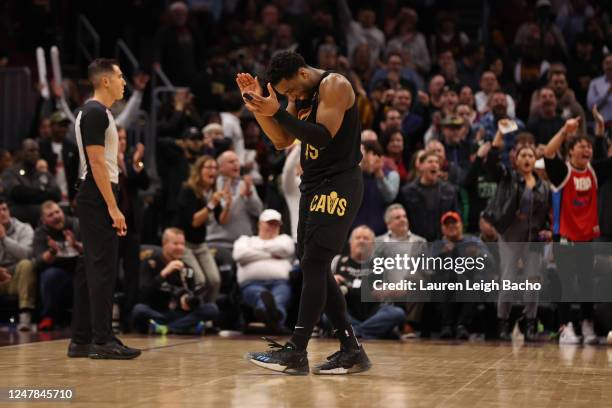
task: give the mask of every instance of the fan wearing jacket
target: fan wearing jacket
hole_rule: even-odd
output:
[[[548,229],[551,198],[549,185],[537,176],[535,171],[536,153],[535,146],[528,144],[519,144],[515,146],[514,169],[508,168],[501,161],[500,154],[504,146],[503,133],[498,129],[486,162],[485,169],[491,179],[498,183],[497,191],[485,211],[485,218],[493,224],[500,234],[499,244],[501,264],[500,273],[502,280],[516,281],[520,270],[519,265],[523,265],[523,275],[531,282],[540,282],[543,254],[533,242],[551,240],[552,234]],[[534,341],[536,333],[536,317],[538,302],[538,291],[529,291],[513,296],[509,291],[501,291],[498,300],[499,337],[503,340],[511,340],[509,317],[513,301],[524,301],[525,305],[524,313],[528,321],[525,336],[526,341]],[[501,120],[499,126],[503,126],[505,120]]]

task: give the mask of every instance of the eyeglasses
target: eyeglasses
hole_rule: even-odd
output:
[[[202,167],[204,169],[216,169],[214,170],[218,169],[218,166],[211,166],[207,165]]]

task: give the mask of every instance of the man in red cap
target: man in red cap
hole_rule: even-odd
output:
[[[449,211],[443,214],[440,220],[443,238],[434,242],[432,246],[432,256],[441,258],[446,261],[447,257],[456,261],[460,258],[471,258],[475,259],[480,257],[485,260],[491,260],[491,254],[479,237],[463,234],[463,224],[461,216],[457,212]],[[453,291],[446,291],[442,297],[441,311],[442,317],[442,329],[440,333],[440,339],[448,339],[454,337],[461,340],[468,340],[470,335],[469,328],[473,315],[473,303],[467,302],[455,302],[457,294]],[[462,282],[479,280],[475,275],[475,269],[459,270],[459,262],[453,262],[457,267],[453,270],[444,269],[435,271],[436,281],[447,282]],[[485,261],[485,267],[481,272],[490,272],[489,261]]]

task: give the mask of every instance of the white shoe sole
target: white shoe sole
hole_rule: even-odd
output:
[[[291,375],[306,375],[309,373],[309,369],[305,372],[298,371],[294,369],[291,369],[286,366],[274,363],[268,363],[253,359],[249,352],[245,355],[245,359],[251,363],[259,367],[267,369],[273,371]]]

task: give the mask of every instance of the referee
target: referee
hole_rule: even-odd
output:
[[[94,88],[93,98],[85,103],[78,114],[75,124],[75,131],[81,163],[81,185],[76,198],[79,223],[84,250],[84,260],[77,268],[74,280],[74,299],[71,343],[68,350],[68,357],[87,357],[95,359],[131,359],[140,355],[141,351],[126,346],[114,336],[112,329],[113,292],[117,275],[118,257],[118,237],[127,235],[126,221],[117,204],[118,190],[118,136],[115,121],[109,109],[114,102],[123,98],[125,81],[117,62],[109,59],[96,59],[88,66],[88,77]]]

